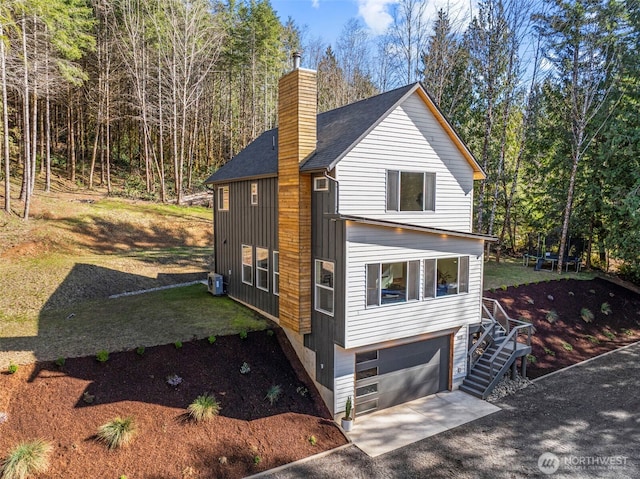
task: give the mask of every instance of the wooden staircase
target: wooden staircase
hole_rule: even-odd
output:
[[[531,352],[531,337],[533,326],[529,323],[509,318],[499,303],[493,299],[483,298],[482,311],[483,309],[482,321],[479,338],[470,348],[468,354],[468,373],[461,386],[461,390],[477,397],[484,399],[488,396],[510,368],[514,375],[517,359],[522,357],[522,375],[526,377],[526,355]]]

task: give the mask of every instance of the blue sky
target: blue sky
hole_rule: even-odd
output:
[[[334,44],[348,20],[352,18],[358,18],[374,35],[383,33],[391,21],[390,12],[396,0],[271,0],[271,4],[283,23],[291,16],[299,27],[308,26],[307,34],[309,39],[320,37],[327,43]],[[476,4],[476,0],[429,0],[427,8],[429,16],[433,16],[438,8],[450,6],[452,14],[467,17],[471,6]]]

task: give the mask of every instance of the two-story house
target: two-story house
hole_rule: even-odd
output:
[[[279,128],[265,132],[205,181],[214,188],[215,271],[223,276],[228,295],[276,321],[282,327],[335,417],[343,411],[346,399],[351,396],[358,415],[459,386],[467,372],[470,327],[477,331],[481,318],[484,243],[490,238],[472,232],[473,181],[485,176],[475,159],[419,82],[317,115],[316,72],[300,68],[298,60],[294,69],[282,78],[279,85]]]

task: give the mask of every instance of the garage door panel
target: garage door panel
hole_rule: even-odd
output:
[[[447,389],[449,384],[450,335],[378,350],[374,360],[369,359],[356,364],[356,412],[359,414],[389,407],[409,401]]]

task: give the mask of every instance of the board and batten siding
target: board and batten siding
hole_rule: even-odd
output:
[[[229,187],[229,211],[219,211],[217,203],[217,188],[223,184],[215,184],[214,205],[214,241],[215,271],[223,276],[229,295],[274,317],[278,317],[278,296],[273,294],[273,250],[278,251],[277,224],[278,205],[277,198],[278,181],[276,177],[227,183]],[[256,247],[269,248],[269,259],[268,292],[257,288],[255,284],[256,270],[255,271]],[[254,285],[248,285],[242,282],[242,267],[241,248],[243,244],[252,246],[254,253]],[[251,183],[258,183],[258,205],[251,205]]]
[[[404,223],[468,232],[472,231],[473,185],[473,170],[416,92],[409,97],[382,121],[337,164],[336,177],[340,185],[340,212],[344,214]],[[402,212],[386,211],[386,173],[387,169],[436,173],[436,188],[435,211],[413,212]]]
[[[470,239],[405,230],[399,228],[381,227],[347,222],[347,236],[346,247],[348,260],[346,273],[345,348],[349,349],[396,339],[400,339],[481,322],[481,313],[483,240]],[[423,298],[424,272],[424,263],[420,260],[420,300],[370,307],[366,307],[366,265],[372,263],[400,262],[433,258],[442,258],[465,255],[469,257],[469,293],[432,298]]]

